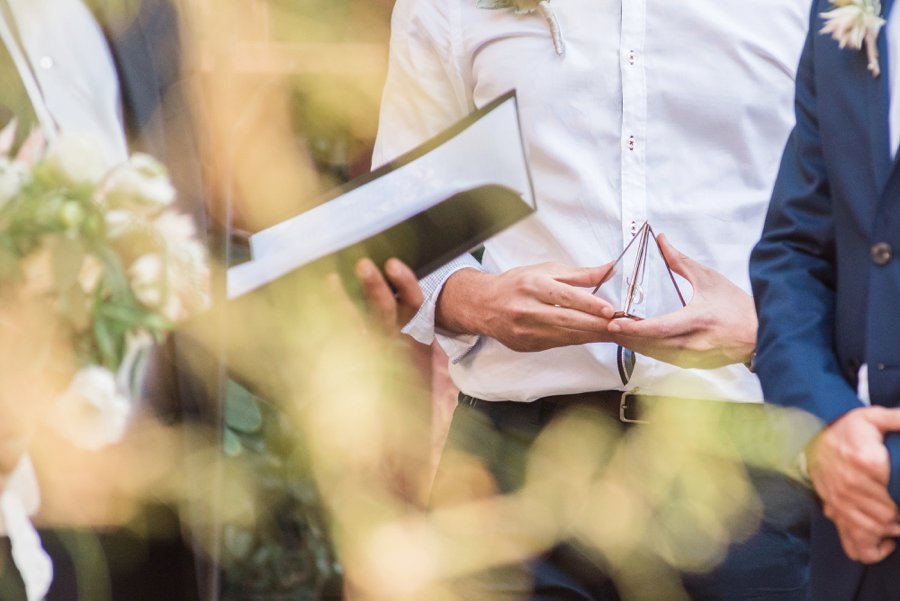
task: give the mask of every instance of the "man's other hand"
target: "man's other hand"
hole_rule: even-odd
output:
[[[511,269],[499,275],[485,273],[472,269],[459,270],[448,279],[438,300],[436,316],[437,325],[443,329],[461,334],[477,334],[494,338],[512,350],[523,352],[539,351],[557,347],[607,341],[607,325],[614,312],[609,304],[584,288],[594,288],[610,270],[610,265],[591,268],[577,268],[554,263],[547,263]]]
[[[674,248],[664,236],[660,234],[658,241],[661,249],[672,270],[686,279],[693,288],[693,297],[683,309],[662,316],[641,320],[617,319],[610,322],[609,332],[613,341],[638,353],[684,368],[714,368],[748,361],[756,345],[757,319],[752,297],[719,273],[691,259]]]
[[[900,430],[900,410],[881,407],[867,407],[851,411],[825,429],[811,444],[808,451],[810,476],[816,491],[823,501],[825,513],[837,526],[845,552],[852,559],[868,564],[880,562],[896,548],[895,538],[900,536],[898,508],[886,491],[890,476],[890,458],[884,443],[884,434]]]
[[[396,258],[389,259],[385,264],[385,271],[390,282],[397,291],[396,296],[375,264],[369,258],[363,258],[356,265],[356,273],[362,285],[365,298],[371,314],[377,323],[384,327],[387,332],[397,332],[412,319],[421,306],[424,300],[423,294],[415,275],[409,267]]]

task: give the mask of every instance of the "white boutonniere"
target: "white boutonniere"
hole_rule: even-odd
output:
[[[856,50],[861,50],[865,44],[868,62],[868,70],[876,77],[880,76],[879,55],[877,44],[877,40],[879,33],[886,21],[881,14],[882,9],[880,0],[830,0],[835,8],[820,15],[825,19],[825,24],[821,31],[822,34],[830,34],[839,44],[841,48],[849,47]]]
[[[556,53],[561,57],[565,55],[565,44],[557,17],[549,0],[476,0],[476,7],[486,9],[499,9],[514,8],[517,15],[531,14],[537,12],[543,17],[550,31]]]

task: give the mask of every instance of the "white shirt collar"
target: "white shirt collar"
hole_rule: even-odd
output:
[[[41,119],[43,129],[55,128],[64,133],[91,137],[103,148],[110,165],[124,161],[127,157],[127,144],[122,121],[119,82],[110,50],[97,22],[81,0],[7,0],[22,47],[9,52],[25,57],[17,65],[25,80],[31,80],[38,89],[30,94],[38,114],[47,113],[52,123],[47,118]],[[56,132],[48,131],[50,137]]]

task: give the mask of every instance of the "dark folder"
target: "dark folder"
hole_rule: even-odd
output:
[[[367,254],[378,263],[394,255],[406,262],[422,277],[535,211],[535,203],[518,118],[515,96],[511,91],[396,160],[333,191],[315,208],[250,237],[254,261],[229,269],[228,297],[235,298],[328,257],[343,265]]]

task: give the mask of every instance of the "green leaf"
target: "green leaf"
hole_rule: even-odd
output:
[[[131,299],[133,296],[128,279],[126,275],[120,259],[112,249],[108,247],[99,247],[93,250],[99,256],[105,267],[104,273],[106,282],[114,298],[121,299]]]
[[[233,557],[241,559],[246,558],[249,554],[253,545],[253,535],[247,531],[230,525],[225,527],[225,546]]]
[[[230,457],[238,457],[242,452],[242,447],[240,439],[237,434],[226,427],[223,437],[223,448],[226,455]]]
[[[262,413],[256,398],[248,391],[235,382],[228,380],[225,403],[225,422],[228,427],[238,432],[252,434],[259,431],[263,422]]]
[[[131,326],[139,324],[143,318],[143,312],[135,306],[128,304],[117,304],[113,302],[108,302],[101,305],[98,309],[99,315],[107,319]]]
[[[104,365],[112,369],[117,369],[120,362],[120,355],[118,351],[118,346],[115,335],[111,326],[107,320],[98,318],[94,323],[94,335],[100,355],[100,357]]]

